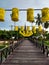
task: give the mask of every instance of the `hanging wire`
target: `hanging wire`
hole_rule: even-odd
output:
[[[27,9],[19,9],[19,11],[27,11]],[[12,9],[5,9],[5,11],[12,11]],[[33,9],[36,10],[42,10],[40,9]]]

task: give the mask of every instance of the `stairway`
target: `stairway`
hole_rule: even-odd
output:
[[[49,65],[49,56],[48,58],[44,55],[42,53],[40,49],[38,48],[35,47],[37,46],[33,46],[35,45],[28,40],[24,40],[14,51],[14,52],[10,54],[11,55],[7,57],[7,59],[0,65]]]

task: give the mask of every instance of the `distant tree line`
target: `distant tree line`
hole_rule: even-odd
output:
[[[13,36],[15,38],[13,39],[18,39],[24,37],[20,34],[19,33],[18,31],[12,31],[0,30],[0,40],[8,40],[12,39]]]

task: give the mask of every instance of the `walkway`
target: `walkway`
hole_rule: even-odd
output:
[[[5,61],[6,62],[4,62],[0,65],[49,65],[49,56],[48,58],[42,54],[41,50],[39,48],[35,48],[37,47],[32,44],[34,43],[32,43],[28,40],[24,40],[14,51]]]

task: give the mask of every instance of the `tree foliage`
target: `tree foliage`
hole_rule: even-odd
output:
[[[24,37],[20,34],[19,33],[18,31],[10,31],[0,30],[0,40],[7,40],[13,38],[11,37],[15,37],[16,40],[18,36],[19,39],[20,38]]]

